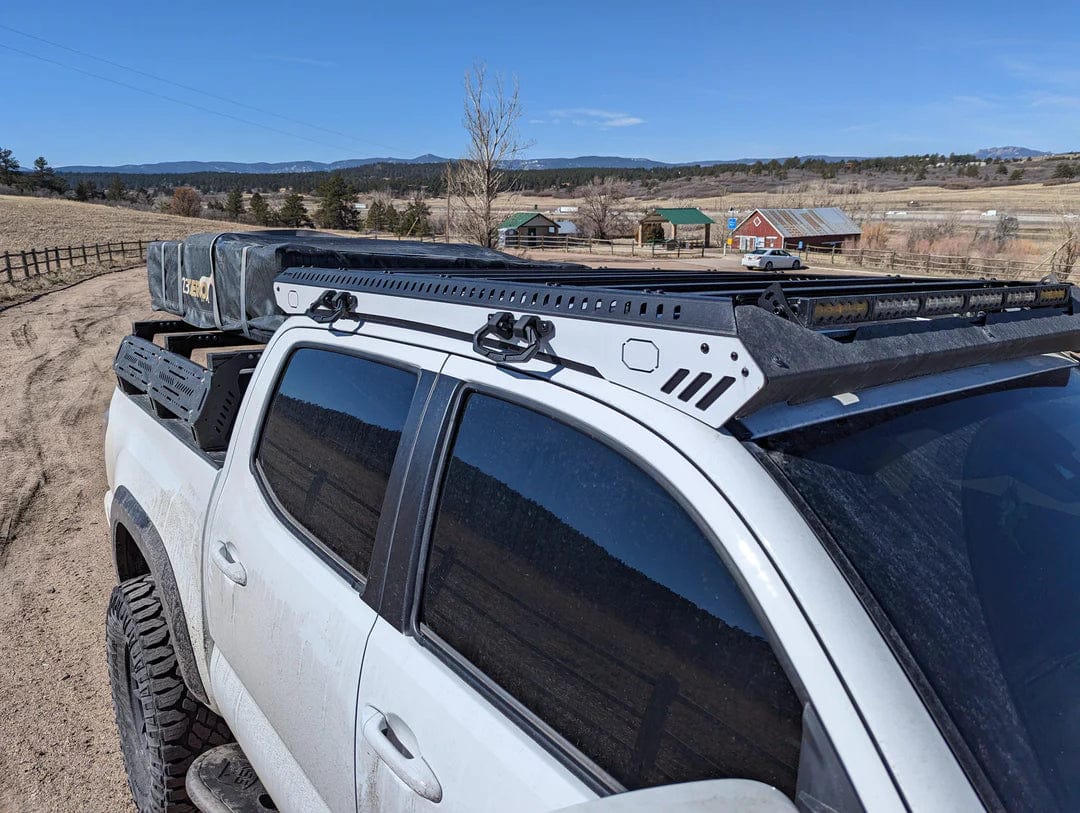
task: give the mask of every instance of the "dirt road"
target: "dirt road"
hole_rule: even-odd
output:
[[[132,809],[120,760],[104,657],[104,615],[114,579],[102,503],[106,485],[102,452],[103,414],[115,383],[110,368],[118,340],[130,330],[131,320],[150,316],[144,269],[102,276],[0,313],[0,529],[0,811],[128,811]]]

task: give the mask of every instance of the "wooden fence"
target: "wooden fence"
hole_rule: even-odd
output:
[[[662,257],[706,257],[704,244],[700,242],[676,241],[665,241],[638,245],[634,239],[617,240],[579,237],[568,235],[506,235],[505,242],[497,247],[507,249],[529,249],[611,255]]]
[[[1001,279],[1037,279],[1049,271],[1044,262],[1035,261],[925,254],[915,254],[897,251],[855,248],[850,249],[809,247],[801,252],[802,256],[816,268],[826,264],[848,267],[853,266],[916,274],[968,277],[991,277]]]
[[[0,283],[11,283],[21,279],[29,279],[80,265],[94,264],[110,264],[117,261],[132,258],[144,259],[147,247],[151,241],[135,240],[112,243],[31,249],[26,251],[4,252],[0,259]]]

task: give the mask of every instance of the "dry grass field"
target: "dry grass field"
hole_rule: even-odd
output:
[[[115,206],[77,202],[63,199],[0,195],[0,252],[59,246],[106,243],[114,241],[162,238],[177,239],[199,231],[224,230],[251,230],[257,226],[205,219],[188,218]]]
[[[917,208],[946,211],[983,211],[995,209],[1015,214],[1054,214],[1060,212],[1080,212],[1080,183],[1049,186],[1041,184],[1024,184],[966,189],[924,186],[878,191],[873,190],[841,191],[842,183],[819,182],[812,184],[793,184],[771,192],[735,192],[724,195],[688,198],[670,197],[629,197],[624,201],[627,209],[637,211],[656,207],[697,206],[714,218],[726,217],[729,207],[741,212],[757,208],[808,205],[824,205],[820,200],[852,211],[870,213],[909,208],[914,201]],[[522,194],[504,198],[499,208],[507,211],[552,210],[560,206],[576,206],[581,202],[570,195],[541,196]]]

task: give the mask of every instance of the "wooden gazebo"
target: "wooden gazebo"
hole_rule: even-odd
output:
[[[655,208],[639,221],[636,238],[638,245],[643,245],[643,234],[649,226],[659,226],[664,233],[664,239],[678,240],[678,226],[704,226],[704,245],[708,248],[710,241],[711,227],[715,222],[696,207],[687,207],[683,208]],[[669,223],[671,227],[671,234],[668,238],[666,228]]]

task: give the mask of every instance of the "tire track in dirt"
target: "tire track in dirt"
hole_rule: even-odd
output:
[[[104,620],[108,597],[115,582],[102,503],[106,485],[103,460],[103,416],[114,386],[111,365],[119,339],[129,331],[131,320],[151,317],[143,268],[92,279],[0,312],[0,337],[10,337],[0,361],[0,595],[0,811],[127,811],[132,809],[119,754],[104,657]]]

